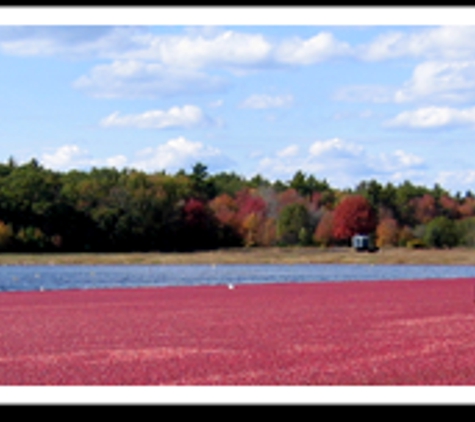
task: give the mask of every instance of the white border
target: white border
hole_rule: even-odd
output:
[[[10,7],[0,6],[0,25],[72,25],[77,24],[100,25],[441,25],[475,25],[475,7],[325,7],[319,6],[307,7],[163,7]],[[148,403],[231,404],[239,403],[250,404],[312,404],[316,403],[329,404],[465,404],[474,402],[473,387],[395,387],[391,386],[375,387],[164,387],[128,387],[124,386],[110,387],[21,387],[0,387],[0,403],[9,404],[27,403],[32,404],[109,403],[113,404],[132,403]]]
[[[448,387],[384,386],[368,386],[294,387],[276,386],[272,387],[242,386],[191,387],[187,386],[163,387],[132,387],[120,386],[106,387],[72,386],[64,387],[54,386],[22,387],[15,386],[11,387],[0,387],[0,403],[5,404],[472,404],[474,400],[473,387],[464,387],[452,386]]]
[[[255,7],[243,6],[218,7],[214,6],[183,6],[179,7],[165,6],[137,7],[128,6],[93,7],[89,6],[77,7],[52,7],[46,6],[30,7],[0,6],[0,25],[66,25],[81,24],[98,25],[102,24],[111,25],[263,25],[432,25],[475,25],[475,6],[462,7],[434,6],[410,7],[406,6],[394,7],[341,6],[337,7],[317,6],[300,7],[282,6]]]

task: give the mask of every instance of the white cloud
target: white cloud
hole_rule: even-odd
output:
[[[356,85],[339,88],[332,97],[337,101],[356,102],[388,103],[423,102],[461,102],[475,99],[475,61],[428,61],[417,65],[414,69],[411,79],[398,88],[380,85]]]
[[[281,150],[276,153],[278,157],[291,157],[297,155],[299,151],[299,149],[298,145],[294,145],[296,144],[292,145],[291,145]]]
[[[215,28],[204,28],[186,31],[179,35],[159,35],[149,31],[147,27],[125,26],[85,26],[68,26],[48,27],[32,26],[34,27],[0,28],[0,50],[7,54],[27,56],[50,56],[54,55],[77,58],[86,58],[91,57],[115,60],[135,60],[159,63],[174,68],[200,69],[206,67],[220,67],[232,70],[280,64],[289,64],[306,65],[330,59],[335,56],[350,54],[351,50],[348,44],[337,40],[330,32],[321,32],[307,39],[293,38],[280,41],[271,41],[261,34]]]
[[[328,32],[322,32],[317,35],[305,40],[297,38],[286,40],[276,47],[276,61],[280,63],[300,65],[307,65],[327,60],[334,57],[351,54],[351,48],[347,43],[336,40],[332,34]]]
[[[182,67],[201,68],[205,66],[216,66],[233,67],[256,65],[266,60],[271,51],[272,46],[262,35],[241,33],[230,30],[207,37],[202,35],[196,36],[172,36],[162,37],[154,36],[149,38],[148,48],[139,54],[139,58],[158,60],[167,65]]]
[[[401,57],[458,59],[471,58],[475,50],[475,46],[471,41],[475,35],[475,26],[463,26],[445,26],[433,28],[426,28],[408,33],[393,31],[381,35],[371,42],[360,46],[356,49],[360,58],[367,60],[374,61],[392,59]]]
[[[105,127],[114,127],[112,126],[162,129],[171,128],[184,128],[195,127],[203,124],[210,120],[202,111],[200,108],[192,105],[186,105],[182,107],[173,107],[166,111],[158,110],[153,110],[145,112],[141,114],[137,114],[121,116],[118,112],[113,113],[101,121],[101,125]]]
[[[144,28],[140,27],[102,26],[85,26],[81,25],[61,26],[42,26],[8,26],[0,28],[0,50],[6,54],[22,56],[60,56],[70,58],[88,58],[92,57],[111,58],[118,56],[124,56],[138,48],[142,45],[144,38]]]
[[[129,160],[123,155],[118,155],[106,158],[107,159],[96,159],[88,151],[72,144],[59,147],[52,154],[44,153],[41,157],[40,162],[47,168],[58,171],[68,171],[74,169],[88,169],[92,167],[109,167],[124,168]]]
[[[182,137],[168,140],[166,143],[139,151],[136,155],[136,159],[131,163],[131,167],[147,171],[159,171],[163,170],[176,171],[180,169],[189,167],[199,161],[204,163],[211,169],[221,169],[230,165],[233,161],[225,156],[219,149],[205,145],[200,142],[194,142]]]
[[[381,103],[425,102],[427,104],[470,101],[475,98],[475,63],[473,59],[475,52],[475,46],[471,41],[475,35],[475,26],[442,26],[442,27],[418,29],[411,32],[393,31],[384,33],[371,42],[355,47],[354,52],[362,60],[377,61],[407,57],[429,59],[415,67],[411,79],[399,88],[375,85],[366,85],[343,87],[336,92],[334,99],[341,101],[355,101]],[[426,107],[410,112],[403,112],[387,124],[391,126],[403,126],[425,128],[469,124],[473,123],[473,109],[458,110],[442,107]]]
[[[93,161],[87,150],[83,150],[76,145],[65,145],[60,147],[54,152],[51,154],[43,154],[40,161],[45,167],[56,170],[68,170],[74,168],[78,168],[91,165]]]
[[[402,112],[392,119],[386,122],[386,126],[391,127],[402,127],[428,129],[450,126],[471,125],[475,125],[475,107],[464,109],[458,109],[446,107],[434,107],[436,106],[422,108],[411,111],[406,111]]]
[[[88,75],[83,75],[73,83],[74,87],[85,91],[96,97],[113,98],[125,97],[134,98],[140,97],[153,98],[160,96],[169,96],[186,93],[195,94],[222,91],[227,84],[220,78],[211,76],[191,70],[176,68],[172,69],[157,63],[149,63],[133,60],[127,61],[114,61],[113,63],[94,67]]]
[[[340,157],[345,156],[357,156],[361,154],[363,150],[362,147],[346,142],[345,142],[339,138],[332,138],[332,139],[321,141],[317,141],[312,144],[309,149],[309,153],[313,156],[317,157],[330,154],[338,154]]]
[[[398,159],[400,165],[410,167],[419,165],[423,163],[423,160],[419,157],[413,154],[408,153],[401,150],[396,150],[393,155]]]
[[[359,145],[345,141],[339,138],[313,142],[306,151],[290,155],[282,154],[287,148],[261,158],[258,163],[257,173],[266,174],[269,178],[282,179],[289,179],[299,170],[319,178],[326,179],[336,187],[353,187],[361,181],[373,178],[378,180],[399,181],[416,176],[424,175],[425,164],[422,158],[402,150],[398,150],[388,153],[372,154]]]
[[[437,175],[435,179],[435,183],[437,183],[446,189],[454,193],[458,191],[459,192],[467,191],[469,190],[474,191],[475,175],[475,170],[471,169],[466,170],[446,171],[440,171]]]
[[[206,66],[243,67],[256,65],[266,61],[273,48],[272,44],[261,35],[225,30],[215,31],[196,31],[183,35],[158,35],[148,31],[146,27],[111,27],[77,26],[59,27],[6,28],[0,31],[0,50],[7,54],[26,56],[49,56],[53,55],[76,58],[97,58],[117,60],[136,60],[160,63],[174,68],[198,69]]]
[[[390,153],[383,153],[376,155],[368,155],[367,160],[373,168],[378,168],[387,173],[393,173],[393,178],[400,178],[399,175],[404,174],[408,171],[416,171],[421,169],[424,165],[424,160],[420,157],[414,154],[409,153],[402,150],[397,150]]]
[[[360,47],[361,51],[360,57],[367,60],[383,60],[388,58],[392,58],[403,53],[401,53],[402,46],[400,46],[404,41],[405,34],[398,32],[391,32],[378,36],[375,40],[370,43]]]
[[[121,154],[104,158],[96,158],[88,151],[75,145],[63,145],[50,154],[46,153],[41,156],[40,163],[46,167],[58,171],[66,171],[74,169],[89,169],[93,167],[114,167],[119,169],[127,167],[148,172],[163,171],[175,171],[189,168],[197,162],[202,162],[207,165],[210,171],[219,171],[224,170],[235,163],[218,149],[199,142],[190,141],[183,137],[177,137],[157,146],[143,149],[135,153],[132,158]]]
[[[252,95],[242,102],[241,106],[242,108],[261,109],[277,108],[289,106],[293,101],[293,97],[290,95],[276,96],[262,95],[256,94]]]
[[[280,68],[291,65],[306,66],[339,57],[356,58],[369,61],[376,61],[407,57],[438,61],[417,65],[412,79],[399,89],[375,85],[365,85],[343,88],[335,95],[337,99],[346,101],[403,102],[434,95],[440,99],[449,100],[472,98],[475,46],[471,41],[475,36],[475,27],[459,25],[385,32],[368,43],[353,46],[336,38],[331,32],[323,31],[307,38],[289,37],[279,39],[267,38],[262,34],[216,28],[199,28],[176,35],[154,33],[147,27],[62,26],[56,27],[12,27],[0,28],[0,50],[7,54],[31,56],[43,55],[76,58],[98,58],[114,61],[94,68],[75,82],[74,86],[99,97],[152,97],[185,93],[195,94],[220,91],[226,87],[224,70],[240,76],[262,68]],[[220,71],[220,77],[216,76],[212,71]]]
[[[126,156],[122,155],[115,155],[117,156],[110,157],[105,159],[104,163],[106,167],[114,167],[119,169],[122,168],[126,167],[128,160]]]
[[[414,70],[411,80],[395,93],[395,102],[404,102],[425,99],[443,101],[462,101],[475,98],[475,61],[451,61],[447,62],[435,61],[430,61],[419,64]]]
[[[201,69],[205,67],[218,67],[230,69],[259,67],[270,65],[308,65],[339,57],[358,57],[364,60],[376,61],[402,57],[458,59],[472,58],[475,48],[471,41],[475,35],[475,27],[470,25],[428,27],[406,31],[391,31],[383,33],[370,42],[355,46],[337,39],[329,31],[323,31],[304,39],[296,37],[279,40],[268,39],[262,34],[216,28],[202,27],[176,35],[154,33],[146,26],[38,26],[0,27],[0,50],[7,54],[30,56],[47,56],[56,55],[77,58],[97,58],[123,61],[135,60],[159,63],[168,67],[194,69]]]

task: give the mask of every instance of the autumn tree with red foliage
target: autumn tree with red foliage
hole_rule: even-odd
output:
[[[463,218],[470,217],[475,215],[475,198],[470,197],[466,197],[463,201],[459,206],[458,208],[458,212],[462,219]]]
[[[220,245],[229,246],[237,246],[241,245],[248,246],[269,246],[275,243],[276,239],[275,218],[269,217],[266,200],[261,195],[260,190],[256,189],[243,189],[236,194],[236,199],[227,194],[221,194],[209,202],[209,206],[219,223]]]
[[[411,200],[410,203],[414,208],[414,215],[416,222],[422,224],[426,224],[434,218],[435,218],[437,214],[436,201],[434,197],[430,194],[425,194],[422,196],[418,197]]]
[[[279,213],[287,206],[293,204],[302,204],[305,202],[303,197],[296,190],[292,188],[290,188],[278,194],[279,212]]]
[[[377,225],[377,217],[374,209],[366,198],[360,195],[349,195],[342,199],[335,209],[333,223],[333,236],[338,240],[349,240],[354,234],[369,234],[373,232]]]
[[[251,189],[243,189],[236,194],[237,218],[238,221],[241,222],[251,213],[261,214],[265,212],[266,204],[264,200],[258,195],[257,190]]]
[[[447,217],[451,219],[458,219],[460,216],[459,205],[455,199],[451,198],[446,194],[445,194],[440,197],[439,202],[441,210],[442,215]]]
[[[236,204],[237,208],[236,219],[236,227],[246,246],[252,246],[260,244],[257,233],[259,228],[265,220],[266,214],[266,204],[262,197],[260,197],[256,189],[244,189],[236,193]]]

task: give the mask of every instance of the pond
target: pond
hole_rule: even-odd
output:
[[[475,266],[384,265],[332,264],[279,265],[272,264],[255,265],[114,265],[22,266],[0,266],[0,291],[23,291],[46,290],[148,287],[208,285],[281,283],[286,282],[330,282],[396,280],[475,277]]]

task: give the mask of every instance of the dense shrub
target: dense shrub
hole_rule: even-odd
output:
[[[426,247],[427,246],[423,240],[416,238],[407,241],[406,246],[407,247],[411,249],[421,249]]]
[[[415,235],[409,226],[405,225],[399,232],[398,241],[398,245],[401,246],[408,246],[408,244],[416,239]]]
[[[451,247],[457,246],[459,242],[459,234],[455,222],[444,216],[440,216],[433,219],[427,224],[423,241],[429,246],[438,248]]]
[[[463,246],[470,247],[475,247],[475,217],[469,217],[458,221],[456,223],[459,235],[459,244]]]

